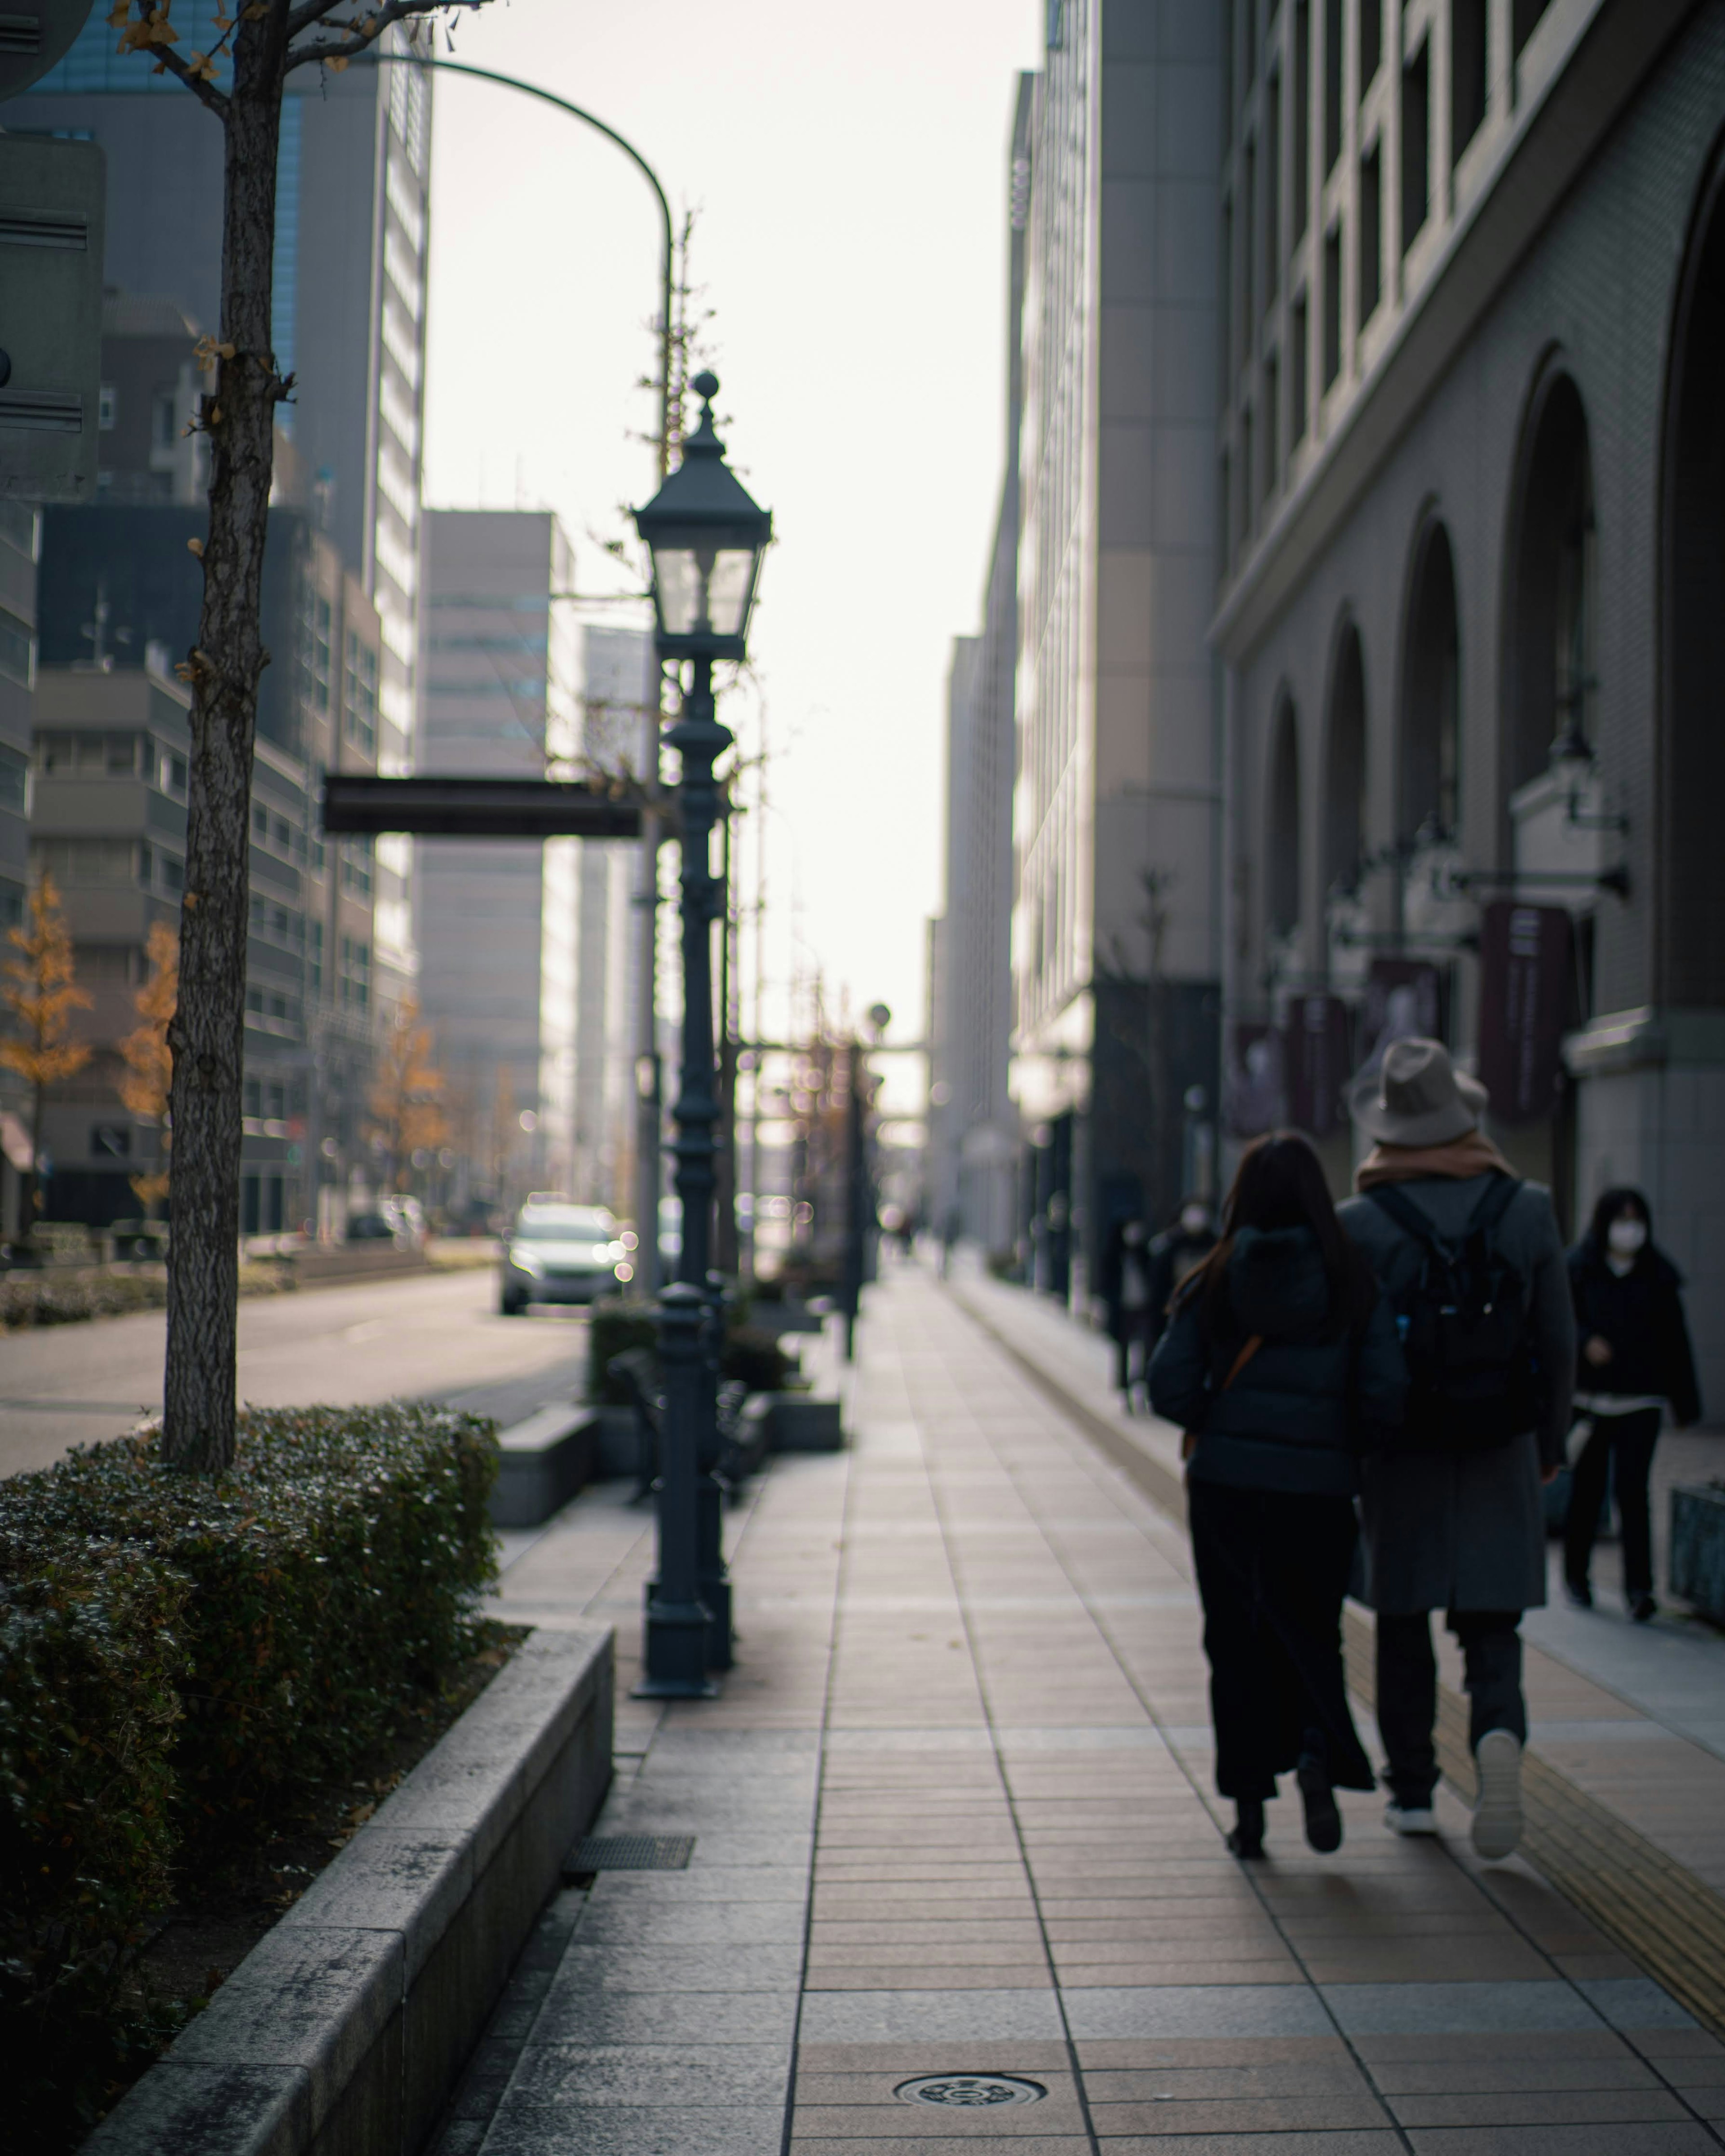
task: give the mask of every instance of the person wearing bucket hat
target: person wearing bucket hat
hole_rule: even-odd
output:
[[[1478,1789],[1471,1839],[1481,1856],[1506,1857],[1521,1837],[1520,1755],[1527,1733],[1518,1628],[1522,1612],[1547,1600],[1543,1488],[1563,1460],[1575,1363],[1574,1323],[1563,1242],[1548,1191],[1516,1176],[1481,1126],[1488,1096],[1435,1040],[1397,1040],[1349,1095],[1353,1117],[1373,1143],[1338,1217],[1371,1263],[1398,1317],[1414,1387],[1402,1431],[1365,1460],[1362,1485],[1368,1598],[1377,1614],[1377,1712],[1387,1754],[1388,1825],[1400,1833],[1435,1833],[1436,1674],[1430,1614],[1440,1610],[1462,1648]]]

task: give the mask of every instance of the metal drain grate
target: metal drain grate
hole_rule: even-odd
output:
[[[589,1876],[602,1871],[649,1871],[686,1869],[696,1839],[691,1835],[627,1835],[614,1836],[586,1836],[572,1845],[562,1862],[565,1878]]]
[[[1025,2077],[992,2074],[949,2074],[917,2077],[896,2086],[895,2093],[902,2100],[911,2103],[957,2107],[978,2107],[1029,2104],[1043,2098],[1048,2093],[1044,2085]]]

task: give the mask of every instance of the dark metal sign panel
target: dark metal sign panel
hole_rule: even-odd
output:
[[[439,776],[402,778],[331,773],[324,780],[321,828],[329,834],[403,833],[423,835],[541,839],[557,836],[629,839],[640,835],[641,812],[637,802],[612,798],[584,784],[561,781]]]

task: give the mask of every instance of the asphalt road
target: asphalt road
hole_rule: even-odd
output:
[[[584,1382],[588,1329],[584,1312],[547,1311],[508,1320],[496,1315],[495,1272],[487,1267],[475,1271],[310,1289],[241,1302],[239,1337],[239,1397],[260,1405],[362,1403],[397,1397],[434,1397],[513,1423],[547,1401],[579,1397]],[[161,1404],[165,1324],[159,1312],[0,1335],[0,1476],[48,1465],[73,1445],[117,1435]]]

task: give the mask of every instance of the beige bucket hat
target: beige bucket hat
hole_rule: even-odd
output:
[[[1425,1147],[1448,1143],[1475,1130],[1488,1101],[1486,1090],[1476,1081],[1455,1070],[1446,1049],[1436,1040],[1415,1037],[1395,1040],[1386,1048],[1378,1070],[1358,1080],[1349,1097],[1352,1116],[1373,1140],[1392,1146]]]

